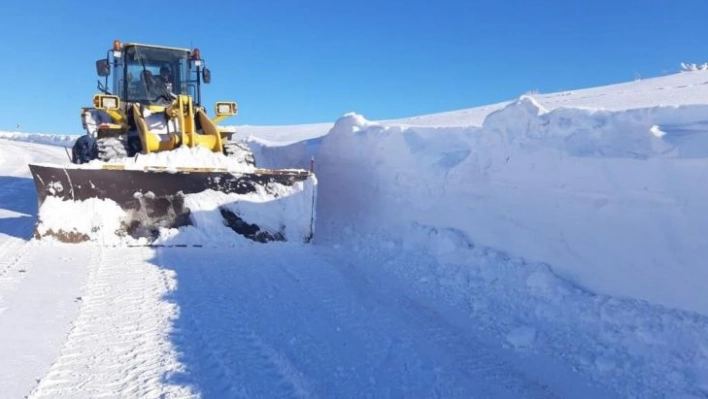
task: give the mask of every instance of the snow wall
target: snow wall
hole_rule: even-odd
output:
[[[704,172],[708,167],[708,105],[648,108],[613,112],[561,107],[548,113],[530,97],[523,97],[503,109],[489,114],[481,127],[446,127],[383,126],[352,113],[340,118],[326,136],[283,147],[254,146],[257,156],[269,166],[306,165],[314,154],[319,183],[316,239],[335,239],[350,231],[384,240],[405,241],[416,226],[457,230],[475,245],[494,248],[529,261],[547,263],[556,274],[588,290],[602,294],[645,300],[653,303],[708,314],[708,297],[704,293],[708,275],[708,204],[708,186],[703,183]]]

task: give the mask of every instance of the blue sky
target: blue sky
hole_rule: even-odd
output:
[[[288,124],[332,122],[346,112],[357,112],[372,120],[395,118],[460,109],[507,100],[530,91],[548,92],[608,84],[676,72],[681,62],[708,63],[708,43],[704,35],[708,0],[591,1],[550,0],[545,2],[484,0],[432,1],[363,0],[351,2],[305,0],[196,2],[178,1],[123,1],[118,8],[115,2],[64,0],[4,0],[1,20],[3,93],[0,130],[13,130],[18,123],[22,132],[81,133],[79,107],[89,105],[96,86],[95,60],[105,55],[113,40],[199,48],[214,76],[212,84],[203,88],[206,102],[231,99],[239,103],[241,113],[224,124]],[[124,9],[125,19],[110,13]]]

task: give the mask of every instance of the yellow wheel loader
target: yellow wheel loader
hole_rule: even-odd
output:
[[[81,108],[82,125],[87,132],[73,144],[71,162],[64,164],[30,164],[39,202],[39,215],[35,231],[35,237],[52,236],[62,241],[73,242],[91,239],[89,234],[45,222],[53,217],[43,208],[47,199],[76,202],[98,200],[114,202],[126,213],[118,233],[154,241],[161,230],[196,224],[188,198],[205,192],[223,194],[225,199],[219,208],[224,224],[236,233],[257,241],[290,240],[309,242],[314,234],[315,199],[317,182],[312,170],[291,169],[283,170],[259,169],[247,144],[236,140],[232,133],[216,125],[222,120],[238,112],[237,103],[229,101],[216,102],[214,117],[209,117],[202,103],[202,85],[210,83],[211,75],[198,49],[185,49],[134,43],[122,43],[116,39],[105,57],[96,61],[97,74],[105,80],[97,82],[99,93],[93,96],[93,106]],[[199,154],[202,164],[189,159],[190,154]],[[289,204],[296,204],[297,209],[283,210]],[[278,220],[278,214],[287,215],[287,220]],[[211,158],[203,161],[205,151]],[[163,163],[151,164],[152,158]],[[159,158],[160,154],[175,157]],[[164,159],[172,159],[166,165]]]

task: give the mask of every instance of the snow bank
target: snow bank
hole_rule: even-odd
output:
[[[10,132],[0,132],[0,139],[35,143],[67,147],[72,147],[76,139],[81,136],[77,135],[62,135],[54,134],[32,133]]]
[[[703,292],[708,273],[704,260],[708,254],[707,214],[708,188],[699,183],[708,162],[708,105],[658,107],[620,111],[562,108],[548,112],[531,97],[524,97],[487,116],[482,127],[425,127],[385,126],[367,121],[361,115],[349,114],[340,119],[322,142],[317,157],[320,183],[318,234],[334,238],[343,231],[356,231],[402,239],[413,224],[455,229],[467,235],[475,244],[496,248],[532,261],[547,262],[559,276],[597,293],[641,299],[659,304],[708,314],[708,300]]]

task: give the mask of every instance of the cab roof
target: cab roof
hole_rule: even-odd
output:
[[[130,43],[123,43],[123,47],[129,47],[133,46],[146,47],[160,49],[174,50],[187,52],[191,52],[191,49],[173,47],[167,46],[155,45],[139,43],[132,42]]]

